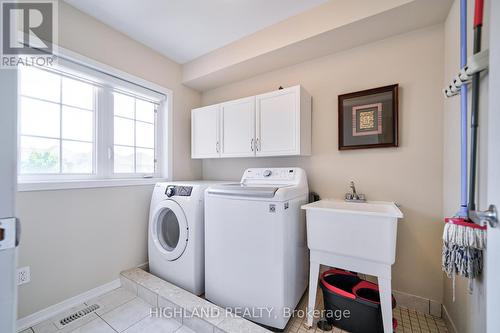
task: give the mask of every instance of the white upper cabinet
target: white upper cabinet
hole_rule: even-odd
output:
[[[302,155],[310,155],[311,131],[311,97],[299,86],[295,86],[290,88],[280,90],[256,96],[256,141],[257,145],[256,156]]]
[[[220,111],[221,157],[243,157],[254,156],[255,130],[255,97],[248,97],[220,104]]]
[[[311,97],[301,86],[296,86],[263,94],[226,102],[192,110],[192,158],[199,158],[274,156],[311,155]]]
[[[210,106],[194,109],[192,110],[191,119],[191,142],[192,158],[215,158],[220,156],[219,122],[220,123],[219,117],[220,107],[218,104]]]

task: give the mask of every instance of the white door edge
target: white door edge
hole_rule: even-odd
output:
[[[488,204],[495,204],[498,210],[500,206],[500,134],[498,130],[500,123],[500,96],[498,93],[500,86],[500,0],[492,0],[490,4],[490,46],[489,90],[488,139],[488,194],[487,196]],[[489,228],[487,236],[486,265],[486,328],[488,333],[500,332],[500,286],[498,282],[500,278],[500,225],[495,228]]]

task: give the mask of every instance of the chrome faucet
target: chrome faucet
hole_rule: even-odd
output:
[[[364,194],[358,194],[356,190],[355,184],[352,180],[350,183],[351,193],[346,193],[345,197],[345,201],[352,202],[366,202],[366,199]]]

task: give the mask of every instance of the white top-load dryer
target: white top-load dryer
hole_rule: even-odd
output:
[[[239,314],[255,322],[280,329],[284,328],[291,313],[297,305],[307,286],[308,258],[307,252],[305,215],[300,207],[308,201],[308,186],[305,171],[299,168],[252,168],[245,171],[239,184],[214,185],[208,188],[205,195],[205,297],[215,304],[232,309]]]

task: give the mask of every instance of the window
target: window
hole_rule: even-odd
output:
[[[95,86],[91,84],[31,67],[25,67],[21,72],[20,99],[20,159],[19,164],[20,174],[93,174],[95,170]]]
[[[155,167],[155,115],[157,107],[156,104],[116,92],[113,93],[114,103],[114,173],[154,173]]]
[[[165,154],[166,114],[166,96],[141,85],[136,85],[128,80],[120,80],[114,75],[110,75],[79,66],[73,65],[68,67],[60,66],[48,69],[22,65],[19,69],[19,152],[18,171],[20,183],[69,181],[74,180],[98,180],[139,179],[165,177],[164,159],[158,159],[159,154]]]

